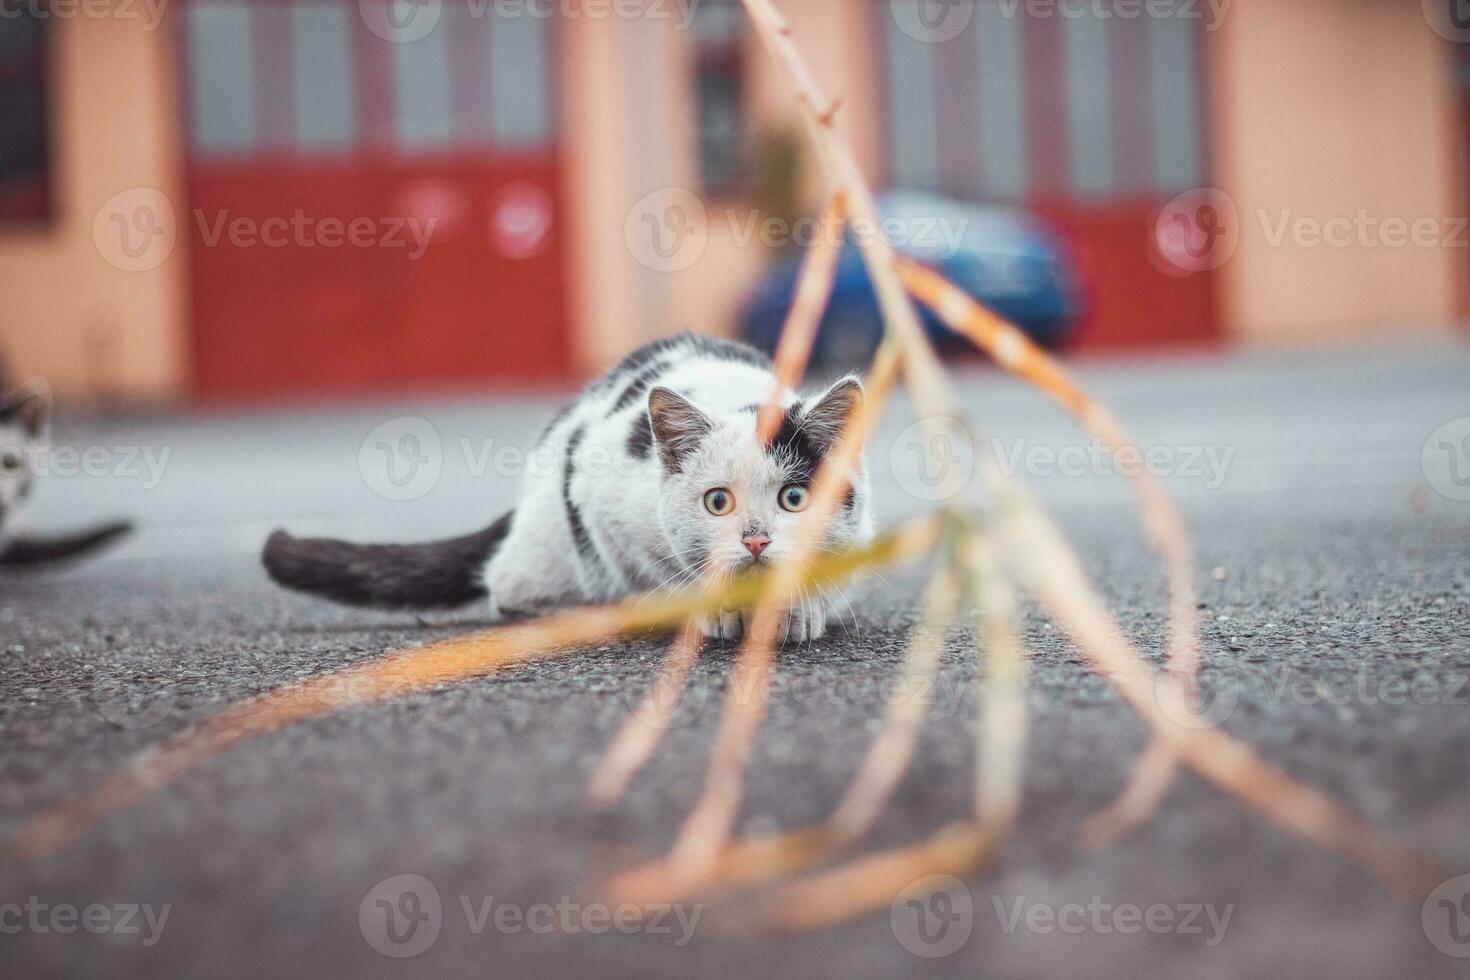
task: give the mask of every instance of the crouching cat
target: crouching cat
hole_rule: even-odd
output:
[[[768,358],[743,344],[687,334],[642,346],[588,388],[546,427],[533,454],[551,465],[529,467],[515,508],[478,534],[419,545],[361,545],[273,533],[263,552],[264,565],[276,583],[350,605],[394,609],[448,609],[488,598],[493,618],[517,618],[571,605],[598,603],[706,576],[718,579],[780,558],[792,548],[814,474],[864,393],[859,380],[846,377],[811,399],[782,391],[783,418],[776,436],[764,444],[757,439],[757,414],[778,386]],[[824,549],[839,549],[872,537],[866,476],[861,466],[828,528]],[[831,609],[829,597],[818,591],[792,606],[782,630],[782,640],[803,641],[823,635]],[[737,639],[745,629],[742,612],[710,616],[702,625],[709,638]]]
[[[32,493],[39,461],[45,456],[50,405],[44,386],[32,385],[0,395],[0,571],[29,570],[75,560],[91,555],[129,532],[132,526],[124,522],[109,523],[76,533],[44,536],[27,533],[21,530],[21,514]]]

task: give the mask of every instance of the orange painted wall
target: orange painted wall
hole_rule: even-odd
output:
[[[108,199],[134,188],[154,188],[173,201],[181,201],[170,30],[145,30],[143,21],[112,18],[60,17],[52,20],[53,182],[54,219],[48,226],[0,229],[0,345],[15,374],[45,376],[61,397],[84,399],[107,397],[154,400],[176,398],[186,390],[186,249],[176,247],[163,264],[149,271],[127,271],[108,262],[93,237],[94,220]]]
[[[1338,0],[1236,0],[1216,40],[1214,85],[1218,184],[1238,206],[1242,236],[1237,254],[1219,271],[1222,311],[1228,332],[1247,341],[1292,341],[1332,335],[1446,332],[1455,318],[1465,265],[1466,248],[1382,245],[1382,224],[1366,236],[1351,228],[1345,245],[1312,244],[1312,228],[1297,221],[1357,220],[1361,211],[1372,221],[1429,219],[1450,222],[1465,214],[1454,143],[1461,138],[1456,122],[1452,46],[1428,28],[1419,0],[1349,3]]]
[[[573,235],[574,316],[579,362],[585,373],[597,372],[638,343],[684,329],[727,334],[734,330],[742,302],[771,255],[758,240],[747,241],[753,217],[748,201],[711,197],[701,188],[696,137],[692,34],[671,30],[664,21],[581,18],[561,24],[564,173]],[[877,156],[875,82],[868,65],[870,18],[852,16],[851,0],[803,0],[784,4],[796,36],[826,84],[845,97],[840,120],[866,166]],[[801,125],[786,82],[752,33],[746,48],[746,110],[754,128]],[[692,193],[698,207],[687,209],[698,244],[672,269],[651,265],[639,238],[646,209],[658,217],[665,205],[690,201],[681,191]],[[821,208],[825,183],[815,160],[807,155],[803,197],[812,214]]]

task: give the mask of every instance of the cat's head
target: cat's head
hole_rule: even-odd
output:
[[[786,410],[777,434],[767,445],[757,439],[757,412],[751,409],[733,413],[707,412],[670,388],[656,387],[649,394],[648,407],[657,453],[663,468],[660,518],[667,540],[683,568],[724,576],[759,563],[778,560],[795,546],[796,529],[808,505],[813,475],[841,433],[842,427],[864,395],[860,381],[851,377],[842,379],[810,403],[799,401]],[[861,538],[869,531],[866,480],[859,474],[836,511],[824,546],[839,546]]]
[[[51,401],[43,386],[36,385],[16,390],[0,397],[0,524],[28,497],[34,476],[34,467],[45,441]]]

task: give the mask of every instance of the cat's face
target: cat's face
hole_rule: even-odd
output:
[[[681,568],[722,577],[761,563],[778,561],[795,547],[797,527],[809,503],[811,483],[820,462],[832,448],[848,415],[862,398],[861,383],[851,378],[838,382],[809,407],[799,402],[787,411],[776,437],[767,446],[757,441],[756,413],[748,410],[728,415],[707,413],[668,388],[656,388],[649,394],[649,412],[659,456],[664,469],[660,509],[661,526]],[[859,476],[834,515],[823,547],[834,548],[854,541],[867,531],[866,482]]]
[[[41,390],[27,389],[0,397],[0,527],[28,497],[34,477],[34,467],[44,440],[50,402]]]

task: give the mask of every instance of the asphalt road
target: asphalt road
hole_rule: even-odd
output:
[[[1032,721],[1021,832],[997,867],[924,913],[903,906],[821,934],[737,939],[707,934],[687,907],[652,929],[625,935],[600,915],[594,881],[612,852],[664,849],[697,794],[732,650],[715,647],[699,667],[688,707],[622,805],[597,815],[582,800],[588,773],[658,667],[657,643],[629,643],[308,722],[236,747],[45,860],[0,863],[0,974],[17,977],[987,977],[1465,977],[1470,961],[1470,878],[1434,896],[1394,896],[1350,863],[1273,828],[1197,778],[1180,779],[1155,822],[1108,851],[1083,854],[1073,842],[1078,822],[1117,793],[1146,739],[1143,726],[1034,608],[1027,611]],[[1469,422],[1430,441],[1441,425],[1470,416],[1470,348],[1424,349],[1094,364],[1083,372],[1165,469],[1198,540],[1207,684],[1231,700],[1224,726],[1277,763],[1462,871],[1470,871],[1470,511],[1451,468]],[[136,516],[144,530],[106,559],[65,573],[0,582],[0,831],[89,787],[143,749],[240,698],[473,626],[474,613],[434,621],[341,610],[273,590],[253,557],[270,528],[403,540],[483,526],[511,499],[516,448],[528,445],[552,400],[513,398],[119,420],[64,419],[58,444],[94,452],[92,476],[63,466],[40,487],[35,524],[59,530],[118,513]],[[857,627],[782,657],[783,686],[754,753],[741,824],[747,831],[793,826],[824,816],[856,768],[884,705],[873,683],[897,669],[922,575],[910,569],[855,597]],[[994,373],[963,374],[970,415],[1061,521],[1126,629],[1154,656],[1163,648],[1166,600],[1120,480],[1094,471],[1085,442],[1040,399]],[[974,774],[973,648],[953,636],[916,763],[868,846],[908,841],[965,815]],[[899,403],[874,448],[873,471],[885,520],[927,509]],[[374,456],[383,441],[422,461],[394,485]],[[403,442],[406,415],[428,420],[440,446]]]

